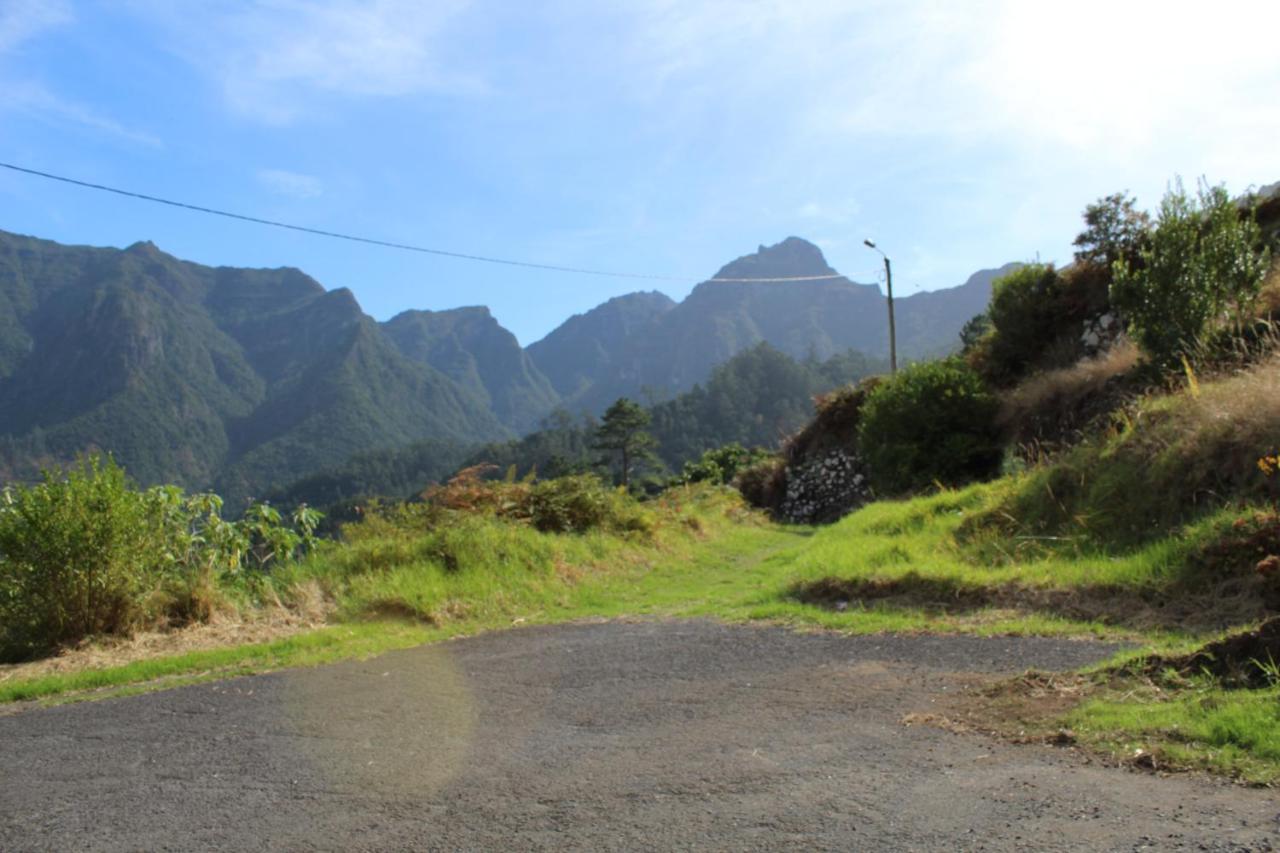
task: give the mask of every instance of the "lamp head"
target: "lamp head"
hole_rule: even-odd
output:
[[[864,239],[864,244],[869,247],[873,249],[877,248],[875,243],[869,239]]]

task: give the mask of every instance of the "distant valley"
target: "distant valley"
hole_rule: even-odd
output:
[[[531,432],[554,410],[597,413],[619,396],[670,398],[706,380],[715,367],[763,341],[795,359],[826,359],[851,349],[882,358],[888,347],[880,288],[841,278],[815,282],[703,282],[681,303],[655,292],[623,295],[568,321],[526,349],[482,307],[404,312],[381,324],[364,313],[349,289],[328,290],[300,270],[215,268],[179,260],[144,242],[124,249],[77,247],[0,231],[0,480],[32,479],[42,466],[67,461],[86,449],[110,451],[143,483],[176,482],[189,488],[214,488],[235,502],[340,464],[355,454],[431,440],[454,446],[507,440]],[[954,348],[963,322],[984,309],[999,270],[980,271],[959,287],[897,299],[899,357],[924,357]],[[833,274],[817,246],[793,237],[727,264],[716,277],[743,278]]]

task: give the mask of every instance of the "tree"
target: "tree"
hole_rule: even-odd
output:
[[[976,315],[966,322],[959,333],[963,353],[968,353],[975,349],[979,343],[992,329],[991,319],[985,311]]]
[[[605,413],[601,423],[595,433],[595,449],[612,451],[620,462],[619,474],[620,485],[629,489],[632,469],[639,462],[652,457],[652,450],[656,443],[646,429],[650,422],[650,414],[637,403],[626,398],[619,398]]]
[[[1151,219],[1147,212],[1136,209],[1134,199],[1125,193],[1114,193],[1086,207],[1083,217],[1087,228],[1077,236],[1072,244],[1078,248],[1074,255],[1078,261],[1109,267],[1118,260],[1125,259],[1131,262],[1137,258],[1150,233]]]
[[[1058,335],[1065,309],[1065,286],[1061,276],[1052,265],[1027,264],[995,281],[987,316],[992,333],[986,341],[988,367],[983,371],[993,380],[1006,383],[1017,379],[1035,366],[1043,356],[1045,349]]]
[[[1159,365],[1176,364],[1198,340],[1212,322],[1230,316],[1239,324],[1253,307],[1269,264],[1269,254],[1260,248],[1260,230],[1252,214],[1243,217],[1224,188],[1201,182],[1196,198],[1189,197],[1179,179],[1165,195],[1149,243],[1140,250],[1137,265],[1122,257],[1114,263],[1111,300],[1130,324],[1133,335],[1146,354]]]

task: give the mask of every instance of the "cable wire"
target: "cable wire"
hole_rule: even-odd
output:
[[[211,215],[325,237],[395,249],[478,262],[550,271],[607,277],[677,282],[798,282],[843,279],[844,275],[836,274],[784,277],[715,277],[708,279],[604,270],[515,260],[471,254],[390,241],[315,228],[201,206],[72,178],[0,161],[0,166],[13,171],[85,188]]]

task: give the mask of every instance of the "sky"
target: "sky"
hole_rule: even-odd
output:
[[[0,0],[0,161],[83,180],[298,225],[469,254],[678,278],[654,281],[529,270],[358,245],[191,213],[71,187],[0,169],[0,229],[78,244],[124,246],[144,239],[179,257],[212,265],[300,267],[329,288],[350,287],[365,310],[380,320],[410,308],[436,310],[482,303],[526,345],[613,295],[656,288],[677,299],[732,259],[795,234],[819,244],[833,266],[856,281],[877,282],[881,260],[861,243],[870,237],[893,258],[895,295],[955,286],[979,269],[1021,259],[1069,262],[1083,207],[1101,196],[1126,189],[1152,210],[1174,176],[1223,183],[1234,193],[1280,180],[1280,53],[1267,39],[1280,29],[1280,2],[1250,2],[879,2],[875,0],[428,0]]]

